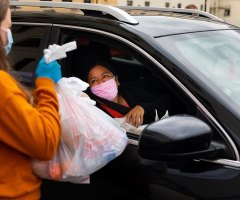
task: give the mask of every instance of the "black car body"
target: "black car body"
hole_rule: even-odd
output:
[[[178,9],[166,10],[168,9],[118,8],[100,5],[50,2],[18,2],[12,1],[12,8],[14,45],[11,54],[14,69],[25,84],[29,86],[33,84],[35,67],[42,55],[43,50],[51,44],[62,44],[72,41],[77,41],[78,49],[68,53],[67,58],[60,60],[63,76],[67,77],[76,76],[83,79],[84,66],[93,58],[108,56],[109,61],[118,73],[121,83],[134,84],[162,97],[168,106],[168,118],[150,124],[140,136],[128,133],[130,143],[122,155],[97,172],[91,175],[91,183],[86,185],[44,180],[42,188],[42,199],[125,199],[174,199],[178,200],[209,199],[240,199],[240,106],[239,102],[240,92],[240,29],[203,12]]]

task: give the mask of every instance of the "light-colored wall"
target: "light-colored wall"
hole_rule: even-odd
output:
[[[117,0],[91,0],[91,3],[96,3],[100,4],[111,5],[116,6],[117,4]],[[74,0],[77,1],[81,1],[79,0]]]
[[[201,10],[202,7],[204,11],[204,6],[205,0],[166,0],[162,1],[158,0],[132,0],[133,2],[133,6],[145,6],[145,2],[150,2],[150,6],[155,7],[165,7],[165,3],[168,2],[170,3],[170,8],[177,8],[179,3],[181,4],[181,8],[185,8],[187,5],[192,4],[196,5],[199,10]],[[127,4],[127,0],[118,0],[117,4],[120,6],[126,6]]]
[[[219,0],[219,11],[218,16],[225,21],[231,24],[236,24],[234,25],[240,26],[240,0]],[[230,10],[230,16],[224,16],[224,8],[229,8]]]
[[[100,4],[111,5],[116,6],[117,4],[117,0],[91,0],[91,3],[96,3]],[[84,3],[83,2],[85,1],[83,0],[72,0],[72,2]],[[39,0],[23,0],[24,1],[41,1]],[[62,0],[61,0],[53,0],[51,1],[62,2]],[[18,0],[20,1],[22,1],[20,0]]]
[[[240,26],[240,0],[161,0],[163,1],[157,0],[132,0],[133,2],[133,6],[145,6],[145,2],[148,1],[150,2],[150,6],[155,7],[165,7],[165,3],[168,2],[170,3],[170,8],[176,8],[178,7],[178,3],[181,3],[183,8],[190,4],[194,4],[197,8],[197,9],[205,11],[205,3],[206,5],[206,12],[208,12],[217,16],[227,22],[235,25]],[[122,6],[126,6],[127,4],[127,0],[117,0],[117,5]],[[224,13],[226,8],[230,8],[230,16],[224,16]]]

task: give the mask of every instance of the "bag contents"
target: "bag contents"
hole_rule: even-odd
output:
[[[33,160],[32,164],[33,172],[41,178],[50,179],[60,181],[67,181],[75,183],[90,183],[90,175],[104,166],[123,152],[128,142],[126,131],[121,127],[117,121],[95,106],[95,101],[92,100],[83,92],[89,85],[76,77],[71,77],[69,78],[61,78],[56,85],[56,89],[59,102],[59,109],[61,129],[61,138],[57,153],[51,161],[45,161]]]

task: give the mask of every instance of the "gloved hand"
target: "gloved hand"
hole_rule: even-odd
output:
[[[57,61],[53,61],[48,64],[46,64],[43,57],[42,57],[38,64],[36,71],[36,76],[37,78],[42,77],[46,77],[52,79],[56,84],[60,78],[61,80],[62,75],[61,74],[61,67],[58,63]]]

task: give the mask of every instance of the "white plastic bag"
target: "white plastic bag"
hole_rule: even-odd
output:
[[[89,177],[91,174],[104,166],[123,152],[128,142],[126,131],[111,117],[95,106],[95,101],[91,100],[83,91],[88,87],[88,84],[75,77],[69,78],[61,78],[56,85],[56,89],[59,101],[59,109],[61,129],[61,138],[59,147],[57,153],[51,161],[39,161],[34,160],[32,163],[32,167],[35,174],[42,178],[51,179],[61,181],[68,181],[76,183],[84,183],[89,182]]]

